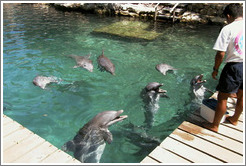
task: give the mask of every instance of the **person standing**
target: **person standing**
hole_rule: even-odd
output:
[[[238,125],[237,124],[239,117],[243,110],[243,62],[244,56],[243,29],[244,22],[243,19],[243,8],[241,4],[233,3],[226,6],[223,13],[227,20],[228,25],[222,28],[213,48],[213,49],[217,51],[214,64],[212,75],[213,79],[217,80],[217,76],[219,71],[219,68],[226,54],[226,64],[223,69],[220,76],[218,85],[217,85],[216,89],[218,92],[218,101],[214,118],[213,123],[204,123],[203,127],[213,131],[218,132],[220,122],[227,109],[227,99],[231,96],[236,93],[237,99],[236,107],[235,108],[235,112],[233,116],[228,116],[226,119],[234,125]]]

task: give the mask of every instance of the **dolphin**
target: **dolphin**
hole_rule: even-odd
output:
[[[191,108],[194,109],[198,109],[202,103],[202,101],[204,98],[205,92],[207,91],[213,94],[215,93],[211,90],[203,86],[205,85],[202,84],[206,83],[206,80],[203,80],[203,74],[200,74],[191,79],[190,83],[191,87],[191,91],[193,92],[195,98],[191,101]]]
[[[160,145],[162,141],[157,137],[152,134],[151,130],[146,130],[146,128],[141,126],[135,125],[133,123],[129,122],[128,124],[121,125],[123,134],[130,143],[133,144],[138,147],[139,151],[133,154],[136,155],[141,155],[145,154],[147,155],[155,148],[159,145]]]
[[[108,129],[108,127],[114,124],[127,118],[127,115],[123,115],[121,116],[119,115],[123,113],[123,109],[118,111],[106,111],[99,113],[91,120],[87,123],[81,128],[73,139],[67,142],[62,146],[62,150],[67,151],[71,151],[74,153],[74,157],[80,161],[84,163],[98,163],[100,160],[102,154],[106,145],[105,141],[106,142],[110,144],[113,140],[112,134]]]
[[[204,82],[205,84],[206,80],[202,80],[203,78],[203,74],[199,74],[201,75],[198,75],[193,78],[192,79],[190,82],[191,88],[193,93],[196,97],[197,98],[201,98],[201,102],[203,100],[205,91],[206,91],[206,89],[203,85]]]
[[[194,94],[196,90],[197,92],[199,89],[203,89],[213,94],[215,93],[211,90],[203,86],[204,83],[206,83],[206,80],[203,80],[203,74],[202,74],[195,76],[190,82],[190,84],[192,87]]]
[[[203,78],[203,74],[199,74],[201,75],[198,75],[191,79],[193,80],[190,81],[190,85],[194,87],[196,89],[200,88],[200,87],[204,85],[202,84],[206,82],[206,80],[202,80]]]
[[[163,74],[164,75],[166,75],[166,72],[170,70],[178,70],[173,67],[167,64],[163,63],[161,64],[157,64],[156,66],[156,70],[157,70]]]
[[[147,127],[152,127],[152,125],[154,121],[154,116],[158,110],[159,108],[159,104],[158,104],[160,97],[169,97],[166,95],[167,91],[160,88],[163,84],[156,82],[149,82],[141,92],[141,97],[144,103],[145,113],[145,122],[147,125]]]
[[[40,87],[40,88],[45,89],[46,85],[53,82],[56,83],[60,82],[59,81],[56,77],[52,76],[49,77],[45,76],[36,76],[33,80],[33,84]]]
[[[98,62],[98,67],[99,67],[101,71],[104,71],[105,70],[113,75],[115,75],[115,67],[113,63],[104,55],[104,50],[102,50],[102,55],[99,56],[97,60]]]
[[[79,56],[71,54],[72,55],[65,55],[67,56],[75,59],[77,64],[78,65],[76,65],[72,68],[76,68],[81,67],[91,72],[93,72],[93,67],[92,60],[89,59],[91,55],[89,54],[85,56]]]

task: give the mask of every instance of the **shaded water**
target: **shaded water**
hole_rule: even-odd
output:
[[[151,29],[164,34],[152,41],[142,41],[126,39],[107,35],[100,35],[91,33],[94,28],[107,25],[128,18],[102,17],[72,12],[57,11],[52,8],[44,8],[28,4],[3,4],[3,99],[4,113],[53,144],[59,148],[67,141],[73,138],[80,128],[99,112],[107,110],[118,110],[123,109],[128,116],[128,119],[109,128],[113,135],[113,141],[111,145],[107,145],[100,162],[121,163],[133,163],[140,162],[157,145],[149,140],[153,138],[162,140],[172,132],[185,118],[191,110],[190,105],[192,98],[190,94],[190,80],[196,75],[203,73],[207,80],[206,87],[214,90],[217,82],[211,79],[211,73],[215,52],[211,49],[220,30],[220,26],[187,26],[179,24],[156,23],[148,22]],[[145,119],[143,105],[140,95],[141,90],[149,83],[154,81],[164,83],[163,89],[167,90],[168,98],[161,98],[159,102],[159,110],[156,114],[153,126],[148,132],[138,127],[132,132],[133,126],[142,126]],[[75,64],[74,60],[64,56],[68,54],[85,55],[91,53],[95,71],[91,73],[81,68],[72,69]],[[116,66],[116,76],[98,70],[96,59],[101,53],[103,48],[105,54]],[[55,76],[64,80],[59,84],[51,84],[44,90],[32,84],[32,80],[37,75]],[[165,77],[155,69],[155,65],[159,63],[166,63],[178,69],[173,73],[169,71]]]

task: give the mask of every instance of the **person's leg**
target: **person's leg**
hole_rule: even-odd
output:
[[[241,89],[239,89],[237,95],[237,101],[234,115],[232,116],[230,116],[226,118],[228,121],[234,125],[237,125],[238,121],[239,118],[243,110],[243,90]]]
[[[207,123],[203,124],[204,127],[208,129],[213,131],[218,132],[219,125],[221,120],[223,116],[226,112],[227,108],[227,100],[230,95],[231,94],[227,93],[219,92],[218,95],[218,102],[216,107],[215,114],[214,118],[213,123]]]

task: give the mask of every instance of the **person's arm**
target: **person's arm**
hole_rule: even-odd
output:
[[[218,71],[220,66],[223,61],[225,54],[225,52],[223,51],[217,51],[217,53],[215,57],[215,61],[212,74],[212,77],[217,80],[216,75],[217,77]]]

